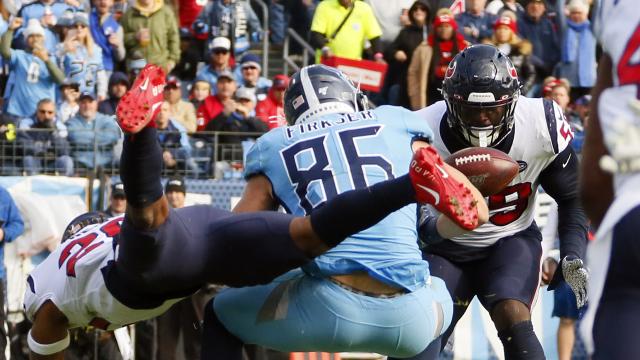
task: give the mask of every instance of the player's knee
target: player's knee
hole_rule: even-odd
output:
[[[517,300],[508,299],[498,302],[493,308],[491,312],[491,317],[495,324],[498,331],[509,328],[518,323],[525,321],[530,320],[530,310],[525,304]]]
[[[539,341],[534,332],[532,324],[530,320],[523,321],[498,332],[498,336],[503,344],[505,359],[512,360],[540,360],[545,359],[544,351]]]

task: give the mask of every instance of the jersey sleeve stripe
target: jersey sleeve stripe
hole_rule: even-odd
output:
[[[551,140],[553,148],[555,154],[559,153],[558,141],[557,136],[557,130],[556,117],[554,108],[553,104],[553,100],[543,99],[543,102],[545,117],[547,123],[547,127]]]

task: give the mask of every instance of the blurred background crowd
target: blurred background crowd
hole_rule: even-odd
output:
[[[589,103],[589,90],[594,85],[597,51],[590,25],[592,5],[588,0],[365,0],[171,0],[41,0],[37,1],[5,0],[0,4],[0,90],[3,94],[0,121],[0,175],[52,174],[81,177],[98,170],[116,174],[122,135],[112,118],[119,101],[145,63],[158,64],[169,74],[164,92],[166,101],[157,119],[167,175],[179,174],[191,178],[233,178],[242,169],[242,153],[257,135],[284,124],[282,100],[291,73],[301,66],[334,56],[356,60],[365,59],[388,65],[380,91],[368,93],[372,105],[395,104],[416,110],[442,99],[439,89],[449,61],[462,49],[476,43],[493,43],[512,59],[526,95],[552,97],[561,105],[579,133],[587,116],[584,105]]]

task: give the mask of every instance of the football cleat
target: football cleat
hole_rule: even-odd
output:
[[[411,162],[409,174],[416,194],[416,198],[419,203],[431,204],[439,211],[450,218],[461,227],[468,230],[472,230],[478,226],[478,212],[475,200],[470,189],[449,175],[441,158],[433,147],[424,147],[415,152]]]
[[[131,88],[120,100],[116,112],[118,122],[123,131],[127,133],[137,133],[149,124],[155,117],[159,111],[164,100],[164,96],[163,92],[165,83],[165,73],[158,65],[148,64],[140,73]]]

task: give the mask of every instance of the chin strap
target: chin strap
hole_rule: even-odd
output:
[[[31,351],[37,354],[46,356],[47,355],[51,355],[62,351],[66,349],[70,344],[70,336],[68,330],[65,338],[57,342],[49,344],[40,344],[33,338],[31,329],[28,333],[28,346]]]

